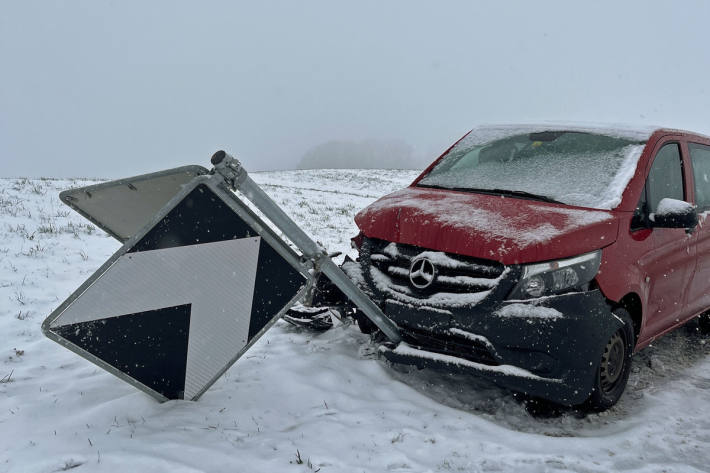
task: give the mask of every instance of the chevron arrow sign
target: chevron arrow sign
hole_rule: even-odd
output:
[[[300,267],[297,255],[232,193],[218,186],[209,175],[195,178],[172,199],[151,222],[135,235],[43,323],[43,330],[47,336],[160,400],[175,399],[195,400],[260,337],[297,298],[307,281],[306,272]]]

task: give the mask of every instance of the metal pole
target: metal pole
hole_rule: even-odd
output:
[[[388,318],[381,310],[329,257],[326,249],[315,242],[253,181],[238,160],[220,150],[215,153],[211,159],[215,172],[220,174],[231,189],[240,191],[261,211],[302,251],[305,257],[313,261],[314,266],[319,269],[394,343],[401,341],[401,337],[397,325]]]

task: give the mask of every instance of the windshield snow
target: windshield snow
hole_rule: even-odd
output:
[[[617,206],[621,201],[622,193],[635,171],[637,163],[643,149],[643,141],[630,137],[612,136],[583,131],[541,131],[529,133],[518,133],[483,143],[465,145],[466,139],[450,150],[442,159],[417,185],[423,187],[429,187],[488,193],[517,193],[522,197],[552,200],[570,205],[609,210]]]

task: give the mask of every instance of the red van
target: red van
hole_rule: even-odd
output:
[[[710,206],[710,137],[672,129],[613,129],[542,125],[485,127],[472,130],[429,166],[410,186],[380,199],[355,216],[361,233],[352,240],[359,250],[358,262],[347,262],[342,267],[401,329],[404,343],[381,347],[382,355],[393,362],[478,373],[505,387],[565,405],[583,405],[600,411],[617,403],[629,378],[631,355],[665,333],[699,315],[702,329],[710,328],[710,229],[703,224]],[[362,328],[368,331],[368,320],[355,315]]]

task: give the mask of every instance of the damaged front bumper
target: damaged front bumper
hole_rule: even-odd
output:
[[[605,344],[622,323],[611,311],[603,295],[597,289],[525,301],[506,301],[495,307],[474,307],[449,311],[421,306],[414,306],[389,299],[384,301],[385,312],[402,330],[403,342],[395,347],[381,346],[380,355],[391,362],[482,376],[506,388],[566,405],[577,405],[584,402],[591,393],[599,363]]]

